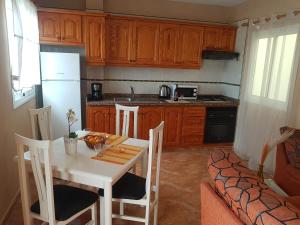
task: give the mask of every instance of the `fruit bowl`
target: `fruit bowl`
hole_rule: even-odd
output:
[[[106,138],[102,136],[98,135],[86,135],[84,138],[84,140],[86,144],[89,148],[94,150],[94,147],[97,145],[101,144],[105,144]]]

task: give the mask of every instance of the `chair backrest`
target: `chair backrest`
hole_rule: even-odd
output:
[[[137,138],[138,134],[137,127],[138,129],[138,113],[139,107],[137,106],[132,107],[119,105],[120,104],[116,104],[115,106],[116,110],[116,135],[120,135],[120,115],[122,110],[123,112],[123,122],[121,135],[123,136],[127,136],[128,137],[130,122],[130,112],[133,112],[134,114],[134,130],[133,137],[136,138]]]
[[[50,225],[51,224],[55,224],[55,212],[54,208],[53,185],[52,177],[51,160],[50,141],[44,141],[29,139],[21,136],[15,133],[15,138],[17,146],[19,175],[21,194],[23,209],[23,213],[27,215],[28,219],[30,216],[30,209],[31,205],[29,189],[29,182],[26,170],[25,160],[24,157],[24,153],[28,150],[30,157],[30,161],[38,194],[39,201],[40,207],[40,216],[44,221],[48,221]],[[27,225],[26,221],[23,222]]]
[[[42,140],[52,140],[52,135],[51,116],[51,106],[48,106],[43,108],[37,109],[29,109],[29,113],[30,117],[31,125],[33,139],[39,140],[39,136],[37,130],[39,130],[41,137]]]
[[[159,188],[160,170],[160,166],[162,150],[163,139],[164,121],[162,121],[156,128],[152,129],[150,129],[149,134],[149,145],[148,160],[148,164],[146,182],[146,195],[148,200],[150,200],[151,193],[151,189],[155,190],[156,194],[155,198],[158,197]],[[155,179],[152,179],[152,169],[154,162],[155,155],[157,155],[156,160],[156,162]]]

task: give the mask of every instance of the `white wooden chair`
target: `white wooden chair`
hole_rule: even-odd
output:
[[[43,108],[37,109],[29,109],[30,120],[31,122],[32,135],[33,139],[38,140],[39,138],[38,132],[36,131],[39,131],[41,135],[41,139],[44,140],[52,140],[52,135],[51,116],[51,106],[48,106]]]
[[[137,106],[131,107],[117,104],[115,105],[116,111],[116,135],[120,135],[120,115],[122,110],[123,112],[123,122],[121,135],[123,136],[127,136],[127,138],[129,134],[130,118],[130,112],[133,112],[134,114],[134,129],[133,138],[137,138],[138,134],[138,113],[139,107]]]
[[[157,225],[158,213],[159,184],[160,172],[160,165],[162,150],[163,137],[164,121],[159,126],[149,131],[150,140],[148,158],[148,166],[147,175],[146,179],[130,173],[126,173],[113,187],[113,201],[125,204],[131,204],[145,206],[145,217],[141,217],[129,216],[124,214],[124,208],[120,210],[120,214],[113,214],[112,217],[116,218],[144,223],[145,225],[149,225],[150,217],[150,212],[154,209],[154,225]],[[103,189],[99,189],[100,201],[100,224],[104,225],[104,219],[103,217],[105,209],[104,207],[103,198],[104,194]],[[151,179],[152,177],[152,166],[157,152],[156,163],[155,179]],[[154,193],[154,198],[155,199],[151,200],[151,194]]]
[[[37,219],[49,224],[50,225],[63,225],[67,224],[88,210],[92,210],[92,219],[86,224],[91,225],[97,225],[97,215],[96,204],[99,196],[96,193],[65,185],[53,185],[52,176],[50,141],[42,141],[25,138],[15,133],[15,138],[17,146],[19,175],[24,224],[27,225],[32,225],[33,219]],[[30,156],[30,160],[38,195],[38,201],[31,205],[29,181],[25,163],[24,154],[28,149]]]

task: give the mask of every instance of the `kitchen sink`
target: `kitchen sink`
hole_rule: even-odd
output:
[[[113,98],[113,101],[116,102],[132,102],[132,99],[128,97],[119,97],[117,98]]]
[[[113,101],[116,102],[126,103],[131,102],[137,102],[135,103],[139,102],[137,103],[143,102],[141,103],[146,102],[159,102],[159,99],[157,98],[146,98],[140,97],[142,98],[137,97],[133,99],[132,99],[129,97],[116,97],[118,98],[113,98]]]

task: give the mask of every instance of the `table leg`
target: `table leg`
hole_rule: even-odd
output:
[[[105,225],[112,225],[112,184],[111,182],[107,182],[105,183],[104,194],[104,215]]]

